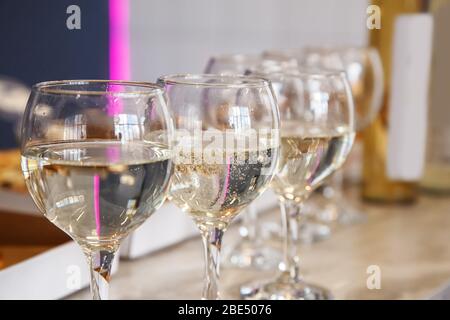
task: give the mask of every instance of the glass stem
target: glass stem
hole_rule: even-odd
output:
[[[302,219],[301,214],[302,204],[300,204],[288,201],[282,201],[280,205],[282,220],[283,233],[284,237],[283,248],[284,257],[283,261],[280,265],[280,269],[282,272],[282,276],[289,275],[290,280],[295,281],[299,281],[301,276],[300,271],[300,261],[298,253],[299,225]]]
[[[208,226],[201,231],[204,249],[205,261],[205,280],[202,299],[207,300],[219,300],[219,291],[218,284],[219,280],[220,262],[220,253],[223,234],[224,231],[218,228],[212,226]]]
[[[86,254],[90,270],[90,287],[92,296],[94,300],[108,300],[109,290],[109,283],[112,265],[116,250],[111,251],[107,250],[99,250],[97,251],[86,251],[85,254]]]

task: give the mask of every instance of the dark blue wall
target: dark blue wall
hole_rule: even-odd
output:
[[[29,85],[38,82],[49,80],[72,79],[107,79],[109,62],[108,57],[108,35],[108,0],[0,0],[0,74],[15,78]],[[66,26],[66,21],[69,16],[66,12],[67,7],[74,4],[81,8],[81,30],[69,30]],[[16,144],[12,131],[12,125],[0,119],[0,148],[12,147]]]

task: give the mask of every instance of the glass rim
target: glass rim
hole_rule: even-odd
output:
[[[312,51],[317,50],[315,51],[332,52],[342,52],[351,50],[366,51],[370,51],[377,50],[374,46],[368,45],[369,46],[359,45],[347,45],[343,44],[345,45],[316,45],[306,46],[302,48],[302,50],[307,52],[308,50]]]
[[[227,63],[231,63],[250,62],[251,67],[255,67],[262,64],[267,63],[289,63],[293,62],[297,63],[296,57],[286,55],[268,56],[264,56],[264,53],[260,54],[242,53],[225,53],[216,55],[210,57],[209,63],[216,61]],[[235,75],[241,75],[243,74],[237,73]],[[230,73],[226,73],[227,75]]]
[[[211,59],[217,59],[221,61],[237,61],[254,60],[252,59],[257,60],[261,59],[261,55],[257,53],[222,53],[211,56]]]
[[[304,49],[300,47],[298,48],[273,48],[265,49],[262,54],[264,56],[281,56],[288,57],[292,58],[299,55],[303,50]]]
[[[339,53],[347,51],[355,50],[365,52],[378,51],[374,46],[370,45],[353,45],[349,44],[337,45],[329,45],[325,44],[323,45],[308,45],[301,47],[292,48],[274,49],[268,49],[263,51],[263,55],[269,56],[276,55],[274,56],[294,57],[294,58],[298,56],[302,57],[305,53],[315,52],[322,53],[332,53],[334,52]]]
[[[49,94],[74,95],[115,95],[124,96],[149,95],[162,94],[163,90],[160,86],[154,83],[141,81],[115,80],[99,79],[75,79],[71,80],[56,80],[40,82],[33,85],[31,89],[35,92]],[[132,91],[120,90],[113,91],[101,90],[92,90],[80,89],[80,90],[69,88],[64,88],[64,86],[85,86],[91,84],[108,84],[128,87],[141,88],[141,90]]]
[[[263,77],[243,75],[227,74],[199,74],[181,73],[177,74],[165,75],[158,78],[158,81],[171,85],[181,85],[196,86],[224,88],[259,88],[270,87],[270,81]],[[208,82],[208,80],[220,80],[228,80],[224,82]]]
[[[268,77],[268,78],[277,76],[281,77],[302,78],[316,78],[339,77],[346,77],[346,72],[342,69],[325,68],[303,67],[298,67],[288,70],[279,70],[271,72],[269,70],[268,72],[253,70],[254,74],[261,77]]]

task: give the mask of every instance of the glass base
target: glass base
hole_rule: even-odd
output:
[[[281,253],[275,249],[264,245],[255,243],[247,239],[244,239],[236,244],[227,252],[225,252],[223,264],[225,267],[252,268],[262,270],[272,270],[277,268],[282,258]]]
[[[307,283],[302,280],[295,281],[291,279],[285,281],[282,276],[273,281],[264,283],[255,283],[242,286],[240,290],[241,298],[248,300],[332,300],[333,298],[332,294],[325,288]]]

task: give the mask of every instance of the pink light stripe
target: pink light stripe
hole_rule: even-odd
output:
[[[106,151],[106,155],[107,155],[108,162],[112,163],[116,163],[120,161],[120,152],[118,148],[108,147]]]
[[[117,80],[130,80],[130,59],[129,36],[129,0],[109,0],[109,51],[110,79]]]
[[[95,175],[94,178],[94,213],[95,217],[96,229],[97,236],[100,236],[101,229],[100,212],[100,179],[99,175]]]
[[[129,80],[131,76],[130,63],[130,52],[129,29],[129,0],[109,0],[109,78],[112,80]],[[108,109],[108,115],[115,115],[121,113],[122,109],[122,103],[111,103]]]
[[[224,187],[220,202],[222,205],[225,201],[227,192],[229,187],[229,183],[231,171],[231,158],[230,156],[230,160],[227,164],[227,173],[225,178]]]

